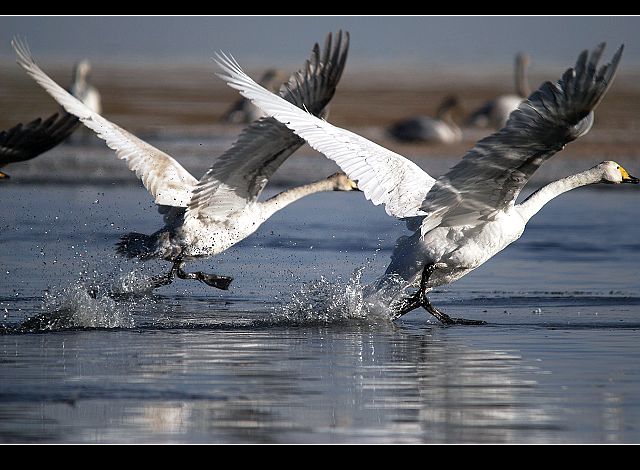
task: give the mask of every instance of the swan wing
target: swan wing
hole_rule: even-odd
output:
[[[619,48],[611,62],[598,68],[598,64],[605,45],[601,44],[589,54],[585,49],[580,55],[574,68],[568,69],[557,83],[546,82],[512,113],[505,127],[498,132],[479,141],[452,169],[437,180],[421,205],[421,209],[426,213],[421,228],[423,234],[438,226],[472,225],[485,220],[491,220],[498,212],[515,203],[517,196],[539,166],[563,148],[568,143],[585,134],[593,125],[593,111],[611,85],[617,69],[623,48]]]
[[[89,108],[61,87],[42,71],[34,60],[26,43],[16,38],[11,42],[18,57],[17,62],[41,86],[68,112],[78,117],[83,124],[95,132],[111,148],[116,151],[116,156],[126,162],[128,166],[141,180],[144,186],[154,198],[156,204],[172,206],[186,206],[190,199],[192,191],[197,182],[195,178],[170,156],[109,121]]]
[[[225,219],[229,213],[242,209],[249,203],[256,200],[274,173],[288,157],[304,144],[304,141],[285,126],[273,118],[262,118],[248,126],[229,150],[219,157],[198,183],[195,189],[187,211],[187,217],[207,218],[219,220]],[[314,114],[320,114],[324,112],[334,94],[345,67],[349,44],[349,35],[339,31],[334,41],[332,34],[327,35],[323,51],[317,43],[312,50],[311,56],[305,63],[302,69],[292,75],[281,88],[279,93],[284,99],[298,107],[304,107]]]
[[[384,204],[386,212],[390,215],[400,218],[412,217],[421,215],[420,205],[435,180],[413,162],[352,132],[337,127],[293,105],[284,99],[266,90],[246,75],[233,57],[220,53],[216,61],[225,73],[218,75],[248,99],[307,141],[309,145],[337,163],[340,167],[352,180],[356,181],[366,197],[375,205]]]
[[[60,115],[56,113],[44,120],[38,118],[26,124],[21,123],[8,130],[0,132],[0,166],[14,162],[24,161],[34,158],[56,146],[70,136],[80,123],[77,117],[65,112]]]

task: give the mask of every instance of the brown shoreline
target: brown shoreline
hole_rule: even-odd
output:
[[[416,161],[431,173],[437,175],[455,163],[479,139],[491,132],[483,129],[465,129],[463,142],[453,145],[401,144],[386,136],[384,128],[399,119],[420,114],[432,115],[441,99],[448,94],[458,94],[469,112],[486,100],[513,89],[512,76],[507,72],[476,76],[439,70],[437,74],[396,73],[359,70],[350,73],[348,69],[332,103],[329,120],[336,125],[348,128]],[[104,116],[143,138],[153,140],[154,136],[184,136],[205,141],[213,135],[222,136],[231,143],[242,127],[216,124],[217,119],[237,97],[237,93],[213,75],[214,68],[209,64],[200,68],[163,67],[146,65],[138,69],[128,66],[104,68],[95,65],[93,80],[103,96]],[[622,72],[597,110],[595,126],[588,135],[571,144],[555,158],[547,171],[541,171],[540,180],[544,181],[560,174],[611,158],[629,167],[631,172],[640,173],[640,147],[637,136],[640,128],[640,89],[637,74]],[[15,65],[1,64],[0,69],[0,130],[54,112],[58,109],[55,102]],[[201,156],[191,164],[195,174],[207,167],[211,158],[225,151],[225,147],[202,149]],[[37,179],[37,172],[46,168],[48,159],[34,159],[29,170],[25,165],[16,165],[13,172]],[[96,164],[115,179],[123,162],[106,162],[98,144],[92,153],[100,153]],[[59,84],[66,85],[71,75],[65,67],[43,67]],[[331,162],[321,163],[313,158],[313,173],[335,169]],[[543,79],[558,78],[535,76],[530,78],[531,83],[541,83]],[[300,152],[309,157],[315,153],[307,147]],[[54,165],[60,171],[70,165]],[[60,156],[59,148],[50,152]],[[179,152],[175,158],[183,160]]]

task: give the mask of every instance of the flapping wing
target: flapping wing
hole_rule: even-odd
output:
[[[568,69],[557,83],[546,82],[514,111],[503,129],[480,141],[447,173],[438,179],[421,206],[426,215],[421,227],[423,234],[438,226],[471,225],[483,220],[490,220],[497,212],[514,203],[519,193],[539,166],[570,142],[589,131],[593,123],[593,111],[611,85],[617,69],[623,48],[618,50],[609,64],[597,67],[605,45],[601,43],[590,55],[587,50],[581,53],[574,68]]]
[[[219,75],[232,87],[239,90],[241,94],[307,141],[309,145],[337,163],[350,178],[358,183],[366,198],[376,205],[385,204],[386,213],[395,217],[402,218],[422,215],[420,204],[435,181],[413,162],[358,135],[332,125],[293,105],[284,99],[273,94],[256,83],[245,73],[233,58],[224,54],[219,54],[217,62],[225,73]]]
[[[45,120],[38,118],[26,124],[19,124],[8,130],[0,132],[0,166],[10,163],[29,160],[53,148],[71,135],[81,122],[75,115],[64,113],[60,115],[56,113]]]
[[[271,177],[283,162],[305,142],[277,120],[270,118],[263,118],[251,124],[228,151],[221,155],[198,183],[188,208],[187,217],[206,217],[220,220],[225,218],[230,212],[242,209],[250,202],[256,200]],[[306,106],[310,113],[319,114],[323,113],[334,94],[346,62],[349,44],[349,35],[340,31],[334,42],[331,33],[327,36],[323,52],[316,43],[311,55],[302,69],[291,76],[288,82],[280,88],[280,96],[299,107]]]
[[[173,206],[186,206],[190,199],[193,188],[198,181],[170,156],[140,139],[94,112],[62,88],[43,72],[35,62],[27,45],[18,39],[13,39],[12,44],[18,57],[17,63],[60,104],[66,111],[78,117],[83,124],[92,130],[114,150],[118,158],[126,161],[127,165],[142,181],[145,187],[154,198],[157,204]]]

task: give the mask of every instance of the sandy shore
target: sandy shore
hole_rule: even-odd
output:
[[[213,75],[214,67],[207,63],[204,67],[116,66],[95,66],[93,81],[102,93],[105,116],[175,156],[196,174],[204,172],[212,158],[223,152],[243,127],[217,124],[217,120],[237,97],[237,93]],[[510,70],[478,74],[453,69],[433,71],[413,70],[399,72],[382,68],[347,70],[333,101],[329,120],[337,125],[346,127],[414,160],[434,175],[440,174],[453,164],[480,138],[490,131],[479,129],[464,129],[464,142],[453,145],[400,144],[385,136],[385,128],[398,119],[416,115],[433,115],[438,104],[444,96],[454,94],[460,97],[467,111],[473,110],[486,100],[513,89]],[[571,144],[549,164],[544,166],[536,176],[541,182],[609,158],[629,167],[631,172],[640,173],[640,148],[636,131],[640,128],[640,83],[638,74],[621,71],[612,89],[598,108],[595,126],[587,136]],[[97,143],[88,150],[65,145],[50,152],[48,156],[12,167],[11,175],[29,179],[48,179],[54,171],[63,179],[86,176],[101,179],[129,179],[123,164],[108,156],[109,150]],[[9,128],[18,122],[48,115],[57,109],[56,103],[15,65],[3,63],[0,67],[0,129]],[[334,170],[335,166],[305,146],[297,159],[287,163],[277,181],[282,182],[312,173],[316,174]],[[68,84],[70,71],[58,65],[44,67],[60,84]],[[548,79],[558,79],[561,69],[529,78],[533,85]],[[192,144],[185,147],[184,138]],[[253,77],[261,72],[253,71]]]

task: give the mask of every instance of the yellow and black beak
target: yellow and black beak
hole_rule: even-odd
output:
[[[4,173],[1,170],[0,173],[0,179],[8,179],[10,178],[8,174]]]
[[[622,183],[627,183],[636,184],[640,183],[640,179],[636,177],[631,176],[626,170],[620,166],[619,170],[622,176]]]

